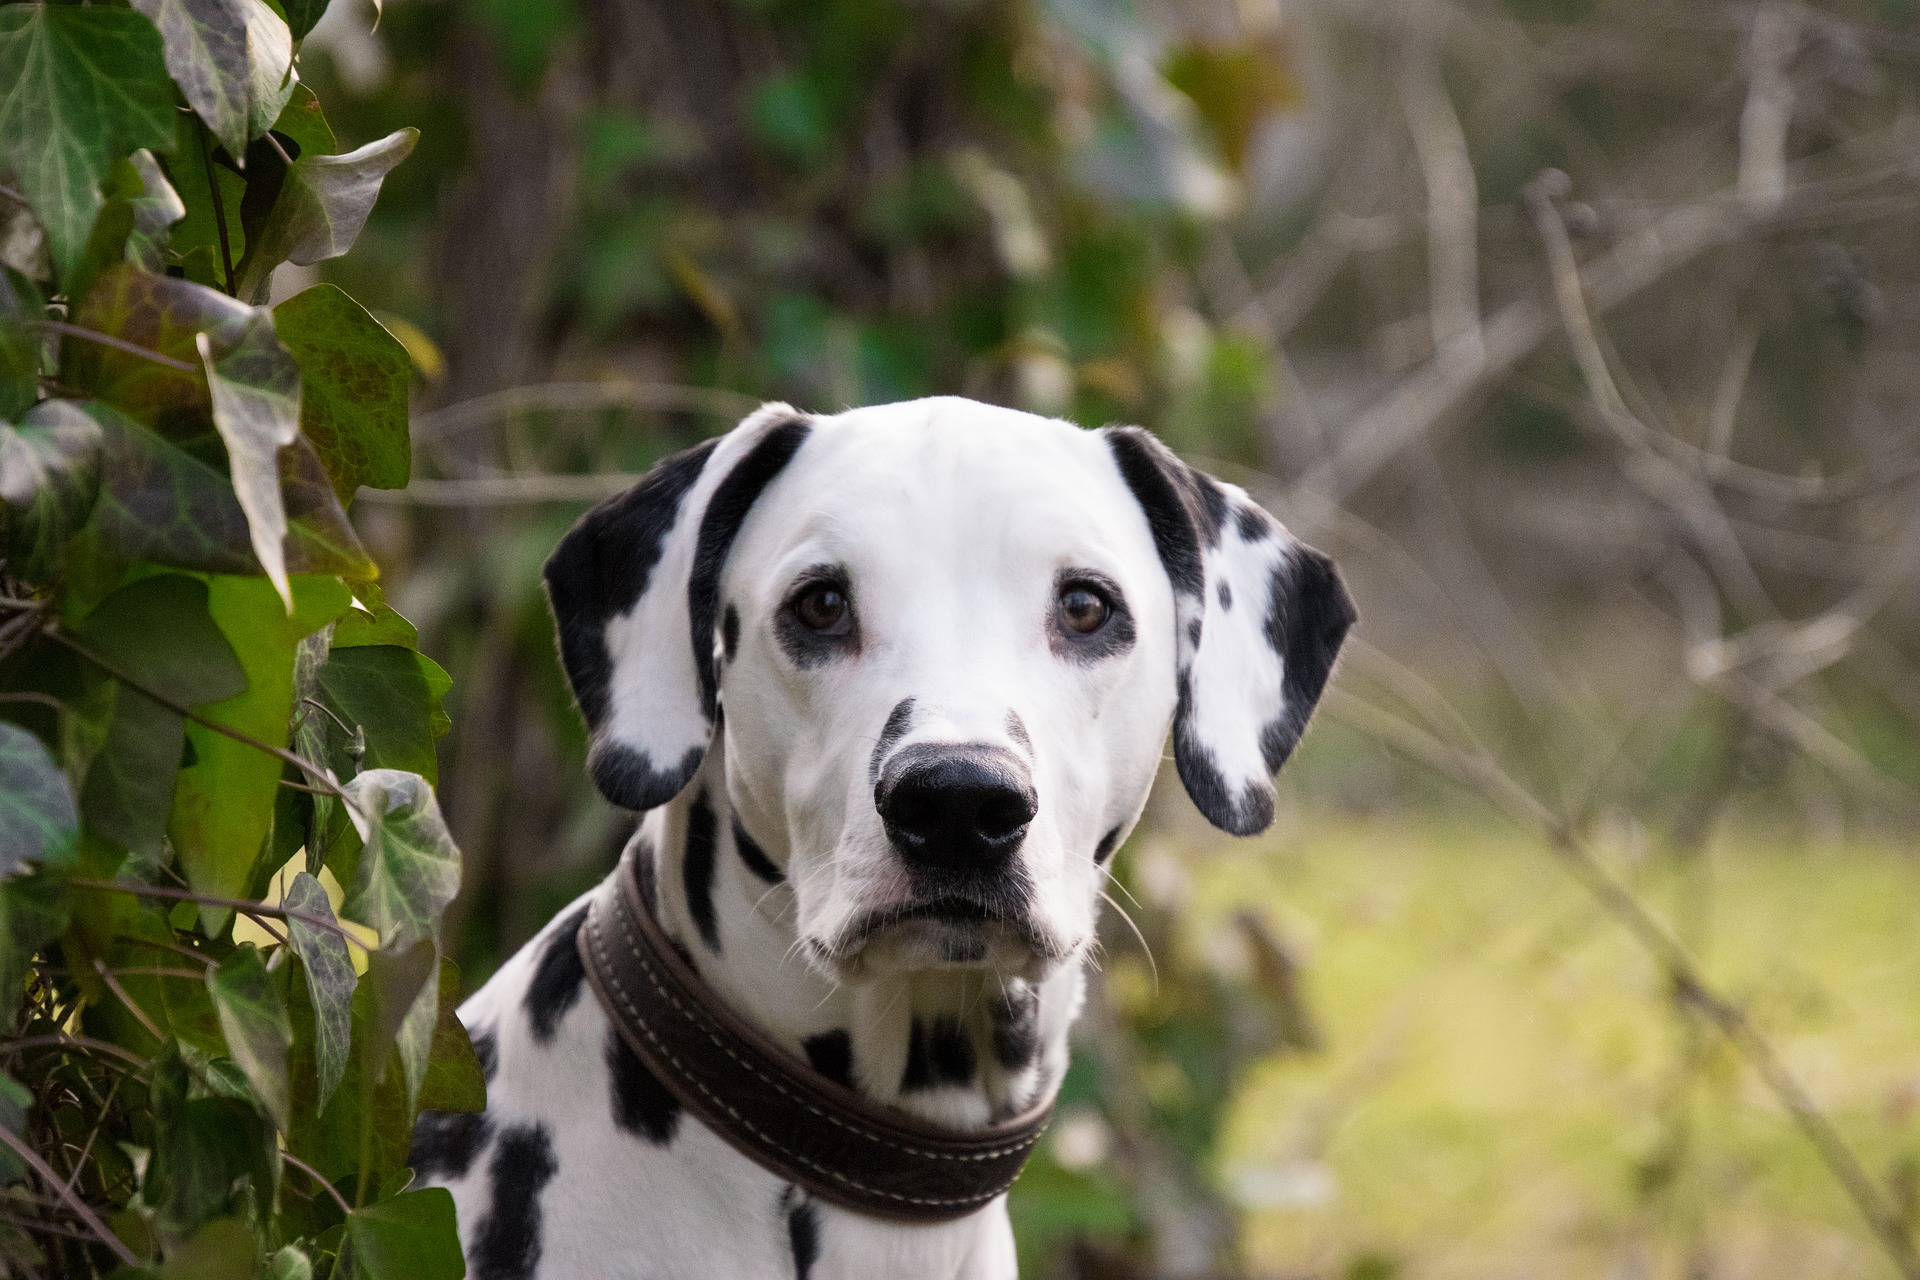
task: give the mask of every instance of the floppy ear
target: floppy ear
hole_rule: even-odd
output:
[[[1296,540],[1243,491],[1187,466],[1150,435],[1137,428],[1105,428],[1114,460],[1146,516],[1176,601],[1178,698],[1173,729],[1176,766],[1190,797],[1210,823],[1238,836],[1266,830],[1274,818],[1274,777],[1301,737],[1356,612],[1330,558]]]
[[[784,404],[767,404],[726,435],[660,461],[635,487],[584,514],[544,566],[564,668],[590,733],[589,771],[611,802],[636,811],[656,807],[673,798],[697,772],[710,738],[716,713],[715,648],[719,577],[734,538],[760,491],[788,464],[811,431],[810,419]]]

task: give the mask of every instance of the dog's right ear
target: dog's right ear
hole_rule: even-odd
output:
[[[696,774],[709,742],[716,713],[716,636],[719,577],[735,536],[759,493],[783,470],[811,432],[810,419],[784,404],[766,404],[727,434],[660,461],[635,487],[584,514],[546,563],[545,577],[565,671],[590,733],[589,771],[608,800],[627,809],[646,810],[670,801]]]

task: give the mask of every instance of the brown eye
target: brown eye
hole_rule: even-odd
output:
[[[1058,617],[1061,626],[1068,631],[1080,635],[1091,635],[1105,625],[1111,614],[1111,606],[1100,594],[1084,586],[1071,586],[1062,591],[1058,604]]]
[[[795,599],[792,607],[795,616],[802,625],[814,632],[827,635],[844,635],[851,624],[851,612],[846,594],[839,586],[829,583],[821,583],[808,588]]]

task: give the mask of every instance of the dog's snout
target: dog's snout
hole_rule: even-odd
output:
[[[903,750],[887,767],[876,788],[875,803],[892,840],[909,863],[953,869],[986,870],[1012,857],[1037,809],[1037,798],[1024,765],[1013,754],[998,747],[924,744]]]

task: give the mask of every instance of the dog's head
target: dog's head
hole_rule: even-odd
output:
[[[950,397],[814,417],[769,404],[725,436],[661,462],[637,487],[587,513],[546,566],[564,665],[591,733],[590,771],[611,801],[636,811],[667,803],[691,781],[711,743],[724,743],[727,794],[742,836],[782,867],[793,889],[802,951],[836,979],[951,966],[987,966],[1036,978],[1090,941],[1103,866],[1142,809],[1171,722],[1179,775],[1204,816],[1235,835],[1261,831],[1273,820],[1274,776],[1302,733],[1355,612],[1329,560],[1294,539],[1240,490],[1191,469],[1137,428],[1085,429]]]

